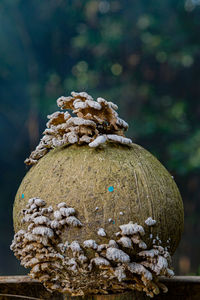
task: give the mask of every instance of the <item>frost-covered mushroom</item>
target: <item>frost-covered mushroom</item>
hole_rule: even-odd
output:
[[[128,145],[132,144],[132,140],[124,137],[122,136],[121,136],[114,134],[108,134],[107,137],[108,140],[122,144]]]
[[[110,265],[109,261],[104,258],[100,257],[97,257],[91,260],[91,261],[95,263],[95,265],[100,266],[109,266]]]
[[[66,248],[71,249],[73,255],[78,254],[82,251],[81,247],[77,241],[74,241],[69,245],[67,241],[65,244],[61,243],[60,235],[57,235],[56,230],[60,227],[60,223],[64,218],[67,219],[65,215],[75,214],[75,209],[67,207],[66,203],[59,203],[58,208],[62,211],[53,211],[52,207],[45,208],[46,202],[39,198],[30,198],[26,207],[22,212],[23,216],[23,222],[28,225],[26,230],[19,230],[15,235],[11,247],[15,255],[20,259],[23,266],[31,269],[30,274],[31,277],[38,279],[44,284],[47,289],[51,290],[59,290],[62,286],[56,287],[54,280],[61,282],[63,279],[59,276],[67,265],[69,270],[76,272],[76,261],[74,264],[70,264],[68,259],[64,256]],[[74,218],[72,221],[64,226],[74,226]],[[76,218],[75,221],[79,224],[80,221]],[[63,211],[63,207],[68,210]]]
[[[128,254],[127,254],[123,251],[122,250],[110,247],[110,248],[107,249],[106,254],[106,258],[109,260],[117,262],[125,263],[130,262],[130,258]]]
[[[117,278],[119,282],[121,282],[127,278],[125,271],[125,267],[121,265],[122,266],[119,266],[115,269],[114,274]]]
[[[108,244],[108,247],[119,248],[119,247],[115,240],[110,240]]]
[[[152,226],[156,224],[156,220],[152,219],[152,217],[150,217],[145,220],[145,224],[148,226]]]
[[[163,275],[169,277],[173,276],[174,272],[170,269],[171,257],[167,250],[161,246],[154,245],[152,249],[146,249],[147,245],[143,239],[145,232],[142,226],[132,222],[125,224],[119,226],[120,230],[117,234],[117,241],[111,239],[106,242],[107,237],[103,228],[97,228],[96,233],[98,239],[103,236],[106,243],[98,245],[95,240],[89,239],[81,242],[77,240],[67,241],[62,240],[62,234],[67,234],[70,229],[75,230],[84,226],[76,216],[76,210],[68,205],[64,202],[59,203],[55,212],[52,206],[46,207],[45,201],[39,198],[30,198],[26,207],[22,212],[26,230],[19,230],[15,235],[11,247],[14,253],[24,267],[30,268],[30,276],[41,281],[46,288],[50,291],[55,291],[77,295],[84,295],[90,293],[107,293],[108,288],[116,292],[128,289],[134,289],[145,292],[148,296],[152,297],[159,293],[160,289],[166,292],[168,287],[158,281],[158,277]],[[86,277],[88,281],[82,284]],[[99,279],[101,283],[101,287],[99,290]],[[131,254],[134,248],[134,256]]]
[[[106,232],[105,232],[104,228],[99,228],[97,232],[98,235],[103,237],[106,236]]]
[[[66,223],[69,225],[71,225],[75,227],[82,227],[82,223],[77,218],[73,216],[70,216],[66,218]]]
[[[99,146],[101,144],[105,143],[107,141],[107,137],[105,135],[102,135],[98,136],[95,140],[90,143],[89,144],[90,147],[94,147],[95,148]]]
[[[91,248],[95,250],[98,248],[98,245],[95,240],[89,239],[91,240],[87,240],[83,242],[84,247],[87,248]]]
[[[80,253],[82,251],[79,243],[77,242],[79,241],[73,241],[69,247],[71,248],[72,252],[76,253]]]
[[[139,233],[142,235],[146,234],[145,233],[144,230],[142,226],[137,224],[138,223],[133,224],[133,222],[128,222],[130,223],[119,226],[121,230],[123,236],[124,235],[133,235]]]
[[[59,210],[62,215],[63,216],[68,217],[75,214],[75,209],[70,207],[61,207],[60,210]]]
[[[50,149],[59,147],[70,144],[88,144],[90,147],[95,148],[108,141],[128,145],[132,144],[131,139],[124,137],[124,133],[128,128],[128,124],[123,119],[119,118],[116,111],[118,108],[116,104],[99,97],[96,101],[89,95],[85,92],[77,93],[72,91],[71,96],[67,97],[62,96],[57,99],[57,105],[62,110],[70,109],[78,116],[72,117],[68,111],[57,111],[46,117],[50,120],[46,123],[47,128],[43,132],[44,135],[40,141],[39,145],[36,148],[24,162],[28,165],[36,164],[38,160],[44,156]]]
[[[73,109],[73,106],[74,98],[70,96],[68,97],[62,96],[58,98],[57,101],[57,106],[61,108],[62,109]]]
[[[100,268],[101,269],[108,269],[110,266],[110,262],[106,259],[102,257],[98,257],[100,256],[96,257],[92,259],[91,259],[89,267],[88,265],[89,270],[92,270],[93,265],[94,265]]]
[[[142,265],[135,262],[132,262],[127,265],[129,271],[133,273],[135,273],[139,275],[143,275],[147,280],[152,280],[153,278],[152,273]]]
[[[130,238],[128,237],[121,237],[117,242],[123,246],[123,247],[128,248],[132,248],[132,242]]]

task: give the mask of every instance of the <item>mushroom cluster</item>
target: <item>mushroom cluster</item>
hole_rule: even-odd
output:
[[[68,111],[58,111],[46,117],[50,120],[46,124],[47,127],[43,133],[44,135],[40,141],[39,145],[36,148],[24,162],[28,165],[33,165],[51,149],[61,146],[71,144],[89,144],[90,147],[97,147],[107,141],[128,145],[132,143],[131,139],[125,137],[124,133],[128,128],[128,124],[123,119],[119,118],[118,113],[115,111],[118,109],[117,105],[104,99],[99,97],[96,101],[89,95],[85,92],[75,93],[77,92],[72,92],[70,97],[63,97],[58,98],[57,103],[58,107],[62,110],[72,110],[72,113],[76,115],[76,117],[72,117]]]
[[[22,223],[25,226],[15,234],[11,247],[14,253],[24,267],[31,269],[30,274],[33,278],[37,279],[42,282],[49,291],[57,291],[63,293],[69,293],[74,296],[99,293],[106,294],[110,291],[115,292],[122,292],[125,290],[133,290],[144,291],[148,296],[152,297],[162,291],[166,292],[167,288],[164,284],[160,283],[158,276],[163,275],[169,277],[173,276],[173,272],[170,268],[171,258],[167,247],[164,248],[155,242],[151,250],[146,248],[148,248],[144,240],[145,236],[145,231],[143,227],[131,221],[127,224],[119,225],[119,231],[112,237],[107,237],[104,228],[97,228],[98,241],[102,239],[104,243],[97,242],[93,239],[89,239],[84,241],[70,240],[63,241],[62,236],[63,232],[69,232],[71,227],[81,228],[84,224],[76,217],[77,213],[74,208],[70,207],[64,202],[58,204],[55,211],[52,206],[46,207],[46,202],[38,198],[29,199],[27,207],[22,212],[23,216]],[[155,226],[155,222],[151,225],[148,221],[148,226]],[[105,244],[105,235],[109,240]]]

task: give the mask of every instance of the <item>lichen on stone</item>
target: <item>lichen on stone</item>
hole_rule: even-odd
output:
[[[88,240],[63,240],[63,232],[68,233],[75,226],[77,230],[85,225],[77,217],[78,212],[72,207],[70,207],[64,202],[59,203],[54,210],[52,206],[46,207],[46,202],[39,198],[30,198],[26,207],[22,212],[23,216],[22,221],[23,228],[15,234],[11,247],[14,253],[24,267],[31,269],[30,276],[42,282],[49,291],[57,291],[63,293],[69,293],[73,296],[81,296],[89,294],[96,294],[119,293],[128,290],[136,290],[145,292],[148,296],[152,297],[162,291],[167,292],[167,287],[158,281],[160,275],[169,277],[173,276],[173,272],[170,268],[171,258],[167,249],[159,245],[153,245],[148,248],[145,242],[145,231],[143,227],[132,221],[126,224],[119,225],[119,231],[113,237],[99,233],[105,232],[103,228],[96,228],[96,238],[98,242],[88,236]]]
[[[97,98],[96,102],[90,95],[85,92],[75,93],[77,92],[72,92],[70,97],[63,97],[58,98],[57,103],[58,107],[62,110],[68,109],[73,111],[71,112],[77,116],[72,117],[68,111],[57,111],[52,114],[47,116],[49,120],[46,125],[47,127],[43,133],[44,135],[36,148],[24,162],[28,165],[33,165],[51,149],[65,145],[74,144],[89,144],[89,146],[95,148],[106,142],[113,142],[128,145],[132,144],[131,139],[125,137],[124,133],[128,128],[128,124],[122,119],[118,117],[118,113],[115,111],[118,109],[117,105],[102,98]]]

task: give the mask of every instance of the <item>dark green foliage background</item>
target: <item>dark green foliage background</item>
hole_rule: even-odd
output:
[[[0,0],[0,132],[1,136],[0,175],[1,194],[0,211],[0,275],[20,274],[24,272],[8,248],[13,236],[12,223],[12,207],[16,190],[27,170],[23,162],[38,142],[46,122],[46,115],[56,110],[56,99],[61,95],[69,95],[70,91],[86,91],[95,97],[102,96],[118,104],[120,116],[129,122],[130,128],[127,135],[154,154],[167,168],[175,178],[183,197],[185,208],[185,230],[183,239],[175,257],[176,271],[181,274],[197,273],[200,262],[200,224],[198,220],[200,216],[200,67],[200,1],[196,0],[177,1],[171,0],[162,1],[152,0],[123,0],[100,1],[66,0]]]

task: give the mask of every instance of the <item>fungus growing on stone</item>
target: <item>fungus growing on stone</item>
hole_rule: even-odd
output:
[[[116,241],[112,239],[106,244],[98,245],[94,239],[85,240],[82,244],[78,241],[74,240],[70,243],[66,240],[63,244],[62,237],[62,233],[73,231],[73,223],[61,222],[70,217],[74,217],[76,210],[63,202],[57,205],[58,210],[44,208],[46,202],[38,198],[30,198],[26,207],[22,212],[23,216],[22,221],[26,226],[25,230],[20,229],[15,235],[11,247],[14,253],[24,267],[31,269],[30,274],[33,278],[39,279],[49,291],[69,292],[73,295],[82,295],[98,291],[98,281],[94,284],[96,276],[101,282],[101,292],[105,293],[112,287],[113,291],[123,291],[126,285],[130,288],[128,282],[132,282],[132,288],[144,292],[151,297],[155,294],[159,293],[160,289],[167,291],[165,285],[159,283],[157,276],[162,275],[169,277],[173,276],[173,272],[170,268],[171,258],[169,252],[161,246],[155,246],[151,249],[140,251],[134,256],[126,253],[126,249],[134,249],[133,237],[138,236],[139,247],[146,248],[146,243],[141,239],[145,232],[142,226],[131,221],[127,224],[119,225],[121,238]],[[81,283],[85,275],[89,275],[88,279],[84,286]],[[99,230],[105,233],[103,228],[99,228],[97,235],[105,237],[106,236],[99,234]],[[93,252],[87,257],[87,250],[91,248]],[[57,233],[58,226],[61,230]],[[142,242],[145,247],[141,247]]]
[[[112,261],[119,262],[123,263],[131,261],[130,260],[130,259],[129,255],[122,251],[122,250],[115,248],[111,247],[107,249],[106,254],[106,258]]]
[[[120,228],[121,230],[123,235],[133,235],[139,233],[142,235],[144,235],[144,231],[143,227],[137,224],[136,222],[134,225],[132,221],[127,224],[123,225],[120,226]]]
[[[96,257],[92,259],[91,260],[90,265],[91,267],[89,267],[90,270],[92,266],[93,264],[100,267],[101,269],[105,268],[103,269],[108,269],[108,266],[110,266],[110,262],[106,259],[102,257]]]
[[[128,237],[121,237],[117,242],[123,246],[123,247],[128,248],[132,248],[132,242],[130,238]]]
[[[99,236],[106,236],[106,233],[104,229],[103,228],[99,228],[97,233],[98,233]]]
[[[72,252],[79,253],[81,252],[81,248],[78,242],[77,241],[73,241],[70,246],[69,246],[72,251]]]
[[[102,98],[97,98],[96,102],[91,96],[84,92],[78,93],[72,92],[70,97],[59,97],[56,104],[63,110],[68,109],[72,110],[73,114],[77,114],[77,117],[72,117],[68,111],[64,112],[60,111],[55,112],[47,116],[49,120],[46,125],[47,127],[44,132],[44,135],[36,149],[31,153],[30,157],[25,160],[26,165],[30,165],[35,164],[41,158],[51,149],[70,144],[89,144],[90,147],[95,148],[107,141],[128,145],[132,144],[131,139],[124,137],[124,131],[128,129],[128,125],[125,121],[118,117],[116,110],[118,109],[117,105]]]
[[[90,240],[83,241],[85,242],[83,244],[85,248],[91,248],[95,250],[99,247],[98,246],[96,242],[94,240],[90,239]]]
[[[178,245],[183,228],[183,207],[181,197],[174,181],[164,167],[148,152],[125,137],[123,132],[128,129],[128,124],[118,117],[116,105],[102,98],[95,100],[86,93],[72,93],[71,97],[62,97],[58,99],[57,104],[61,110],[48,116],[47,127],[39,144],[25,163],[34,164],[39,160],[37,164],[29,170],[18,190],[14,206],[14,219],[15,235],[11,247],[23,266],[30,269],[30,275],[41,281],[48,290],[79,296],[94,294],[121,293],[130,289],[141,291],[152,297],[160,292],[166,292],[167,288],[159,282],[159,276],[174,276],[171,267],[171,257]],[[72,117],[65,109],[71,109],[76,116]]]
[[[154,220],[150,217],[145,220],[145,224],[149,226],[152,226],[156,224],[156,220]]]

